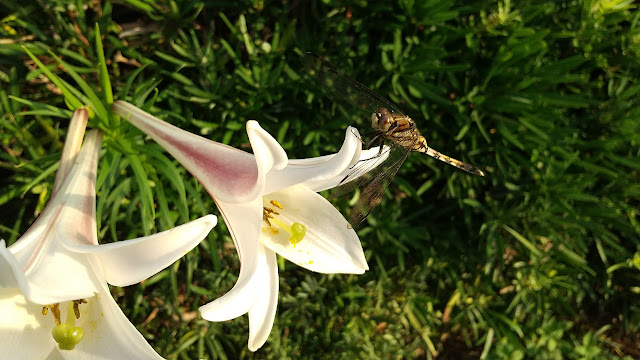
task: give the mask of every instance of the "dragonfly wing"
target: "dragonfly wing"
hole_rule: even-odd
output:
[[[332,197],[340,195],[361,187],[360,199],[351,211],[350,218],[351,226],[357,226],[363,221],[374,207],[379,204],[386,189],[415,144],[409,145],[404,143],[401,147],[397,142],[384,140],[386,135],[374,130],[373,139],[365,139],[365,143],[370,146],[370,141],[380,143],[379,153],[370,159],[364,159],[355,164],[349,171],[336,189],[332,191]],[[347,76],[323,58],[313,53],[306,53],[301,55],[301,59],[309,75],[317,80],[325,93],[334,103],[349,107],[356,111],[346,112],[358,123],[365,121],[366,127],[370,127],[369,120],[372,114],[377,112],[382,107],[401,116],[405,115],[396,105],[378,95],[365,86]],[[419,140],[416,136],[415,141]]]
[[[345,180],[345,184],[340,186],[331,194],[343,194],[356,188],[361,188],[360,197],[350,213],[350,225],[355,228],[364,221],[374,207],[379,204],[385,191],[393,178],[411,151],[410,148],[406,148],[398,146],[391,142],[389,146],[385,146],[382,155],[386,157],[383,161],[371,170],[371,162],[368,166],[357,164]],[[349,177],[354,180],[348,181]],[[361,164],[367,164],[366,161]],[[369,162],[376,160],[372,159]]]
[[[392,151],[392,153],[387,161],[389,165],[380,166],[380,173],[376,174],[377,171],[371,172],[370,181],[363,186],[359,200],[351,210],[350,217],[350,224],[355,227],[362,223],[374,207],[380,203],[385,191],[402,164],[406,159],[410,151],[399,148],[396,151]]]
[[[397,106],[377,94],[362,84],[348,77],[333,65],[316,54],[310,53],[305,53],[301,55],[301,59],[307,72],[318,81],[326,95],[336,104],[347,105],[357,108],[361,112],[366,112],[368,116],[364,119],[368,120],[370,115],[382,107],[399,114],[404,114]]]
[[[381,147],[374,147],[363,151],[360,160],[341,174],[341,177],[331,190],[330,194],[333,199],[353,191],[357,188],[362,188],[369,182],[374,171],[377,172],[376,168],[383,166],[392,151],[391,147],[386,145]]]

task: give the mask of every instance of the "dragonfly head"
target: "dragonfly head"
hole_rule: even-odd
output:
[[[371,115],[372,127],[377,130],[384,132],[388,131],[392,124],[392,118],[390,112],[385,108],[381,108],[376,112]]]

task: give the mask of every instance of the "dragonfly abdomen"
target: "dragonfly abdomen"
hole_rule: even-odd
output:
[[[474,166],[451,157],[447,155],[441,153],[427,146],[426,145],[426,140],[424,150],[416,150],[424,153],[436,159],[463,170],[469,173],[480,176],[484,176],[483,171],[479,169]]]

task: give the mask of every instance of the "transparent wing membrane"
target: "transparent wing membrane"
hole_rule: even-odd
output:
[[[384,160],[373,169],[363,174],[358,178],[351,182],[357,183],[357,187],[361,189],[360,196],[356,204],[351,210],[349,219],[351,227],[356,227],[364,221],[374,207],[378,205],[390,183],[397,172],[408,156],[410,152],[399,146],[391,145]]]
[[[310,53],[305,53],[300,56],[303,64],[309,75],[313,77],[321,86],[326,95],[336,104],[345,105],[352,107],[365,116],[362,120],[367,123],[371,114],[382,107],[386,108],[398,114],[403,114],[401,110],[394,104],[390,102],[358,82],[350,78],[339,70],[335,66],[316,54]]]

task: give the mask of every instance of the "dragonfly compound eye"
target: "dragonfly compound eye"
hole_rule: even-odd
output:
[[[381,114],[379,113],[372,113],[371,118],[371,124],[374,129],[377,129],[378,127],[378,121],[380,120]]]
[[[386,131],[388,130],[391,124],[390,121],[390,117],[387,111],[380,113],[377,127],[379,130]]]

